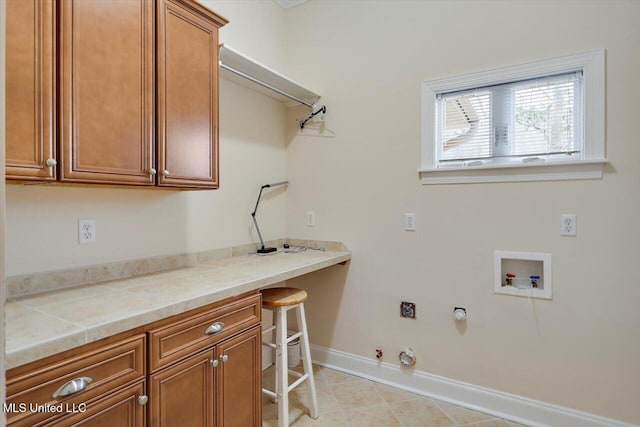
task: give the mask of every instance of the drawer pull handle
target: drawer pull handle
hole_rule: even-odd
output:
[[[52,158],[48,158],[45,163],[49,167],[54,167],[58,164],[57,163],[56,159]]]
[[[217,367],[219,363],[217,359],[211,359],[209,362],[211,366],[215,368],[216,367]]]
[[[207,335],[211,335],[219,332],[223,329],[224,325],[224,323],[220,322],[215,322],[207,328],[205,332]]]
[[[57,390],[56,390],[52,396],[52,398],[64,397],[81,391],[85,389],[88,384],[92,382],[92,378],[88,377],[82,377],[71,380],[63,385]]]
[[[140,405],[145,405],[148,401],[148,396],[144,395],[142,395],[138,397],[138,401]]]
[[[220,360],[223,362],[227,362],[228,359],[228,355],[224,354],[220,356]]]

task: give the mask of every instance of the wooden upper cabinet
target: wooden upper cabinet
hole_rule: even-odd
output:
[[[207,188],[218,188],[219,183],[218,152],[218,28],[227,23],[225,19],[191,0],[158,0],[157,15],[157,127],[158,185],[176,187]]]
[[[53,0],[6,0],[6,179],[49,181],[56,180],[54,126],[55,36],[55,5]]]
[[[155,178],[150,172],[153,167],[153,95],[154,91],[153,34],[153,3],[148,0],[60,0],[59,15],[59,51],[60,71],[59,82],[60,170],[60,180],[69,182],[153,185]]]

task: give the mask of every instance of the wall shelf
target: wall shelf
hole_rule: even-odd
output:
[[[318,94],[308,89],[279,73],[221,43],[220,48],[220,76],[226,79],[260,92],[275,99],[285,102],[290,105],[302,104],[312,108],[320,98]]]

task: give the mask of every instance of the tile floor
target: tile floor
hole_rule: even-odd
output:
[[[314,372],[320,417],[315,421],[308,416],[307,395],[307,386],[305,382],[290,393],[290,426],[363,427],[456,427],[460,426],[487,427],[525,427],[519,424],[500,419],[490,415],[474,411],[393,388],[388,386],[330,369],[314,365]],[[263,395],[263,427],[277,426],[277,406],[267,397]],[[263,385],[273,391],[275,368],[270,367],[263,373]],[[294,379],[290,375],[290,382]]]

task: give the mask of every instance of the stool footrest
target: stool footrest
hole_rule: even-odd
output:
[[[295,376],[298,378],[299,378],[305,374],[291,369],[288,369],[288,373],[291,375]]]
[[[292,335],[287,338],[286,342],[289,343],[298,338],[302,336],[303,334],[303,332],[301,331]]]
[[[295,381],[290,385],[288,386],[288,390],[289,392],[306,380],[309,378],[309,374],[306,373],[302,375],[301,374],[300,378]]]
[[[272,343],[273,342],[262,341],[262,345],[268,347],[273,348],[271,349],[275,349],[277,348],[276,344]]]
[[[277,394],[274,392],[270,390],[263,388],[262,391],[262,393],[274,399],[277,399]]]
[[[262,330],[262,334],[266,334],[265,333],[273,331],[276,327],[277,326],[273,325],[271,326],[270,326]]]

